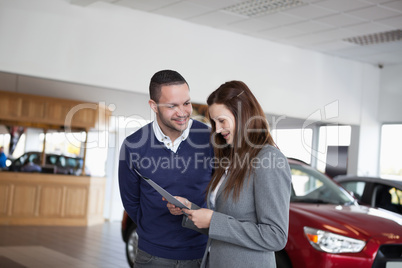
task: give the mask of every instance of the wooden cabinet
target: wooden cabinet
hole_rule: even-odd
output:
[[[0,120],[14,124],[33,126],[38,125],[50,128],[71,128],[84,129],[88,130],[97,126],[100,117],[104,117],[109,118],[110,112],[104,107],[95,103],[90,103],[79,101],[54,98],[11,92],[0,91]]]
[[[12,119],[16,118],[20,116],[22,104],[21,103],[21,99],[19,98],[12,98],[12,95],[8,93],[0,92],[0,118],[5,119]]]
[[[52,225],[75,226],[87,226],[104,222],[103,213],[103,208],[105,188],[105,178],[63,175],[7,172],[0,172],[0,225]]]

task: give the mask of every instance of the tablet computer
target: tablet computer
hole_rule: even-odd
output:
[[[149,184],[159,193],[170,203],[176,206],[176,207],[189,209],[191,208],[189,208],[178,200],[168,192],[156,183],[155,182],[139,173],[139,172],[137,169],[133,168],[134,171],[143,179]]]

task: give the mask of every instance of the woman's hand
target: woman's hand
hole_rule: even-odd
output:
[[[181,208],[177,207],[174,205],[168,202],[167,205],[167,207],[172,215],[183,215],[183,212]],[[177,196],[175,196],[176,199],[188,207],[191,208],[191,202],[190,202],[185,198]],[[163,201],[167,201],[163,196],[162,199]]]
[[[195,210],[191,210],[183,209],[183,212],[187,214],[189,219],[193,222],[195,226],[201,229],[202,228],[209,228],[213,212],[213,210],[202,208],[201,209]]]

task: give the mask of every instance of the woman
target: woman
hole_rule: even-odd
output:
[[[269,131],[269,126],[262,108],[248,87],[242,81],[231,81],[222,85],[208,97],[209,116],[212,127],[212,139],[216,158],[214,162],[215,171],[209,184],[207,197],[208,209],[198,207],[185,198],[177,197],[180,201],[191,206],[191,210],[183,209],[183,211],[169,203],[168,208],[173,215],[186,214],[183,221],[183,226],[208,233],[209,239],[201,267],[219,268],[224,267],[276,267],[274,252],[282,249],[286,244],[287,240],[291,177],[290,171],[286,157],[278,150]]]

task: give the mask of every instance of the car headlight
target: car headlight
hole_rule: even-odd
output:
[[[307,238],[310,243],[315,249],[329,253],[354,253],[359,252],[363,249],[365,245],[365,241],[355,239],[340,235],[325,231],[309,227],[304,227],[304,232]]]

